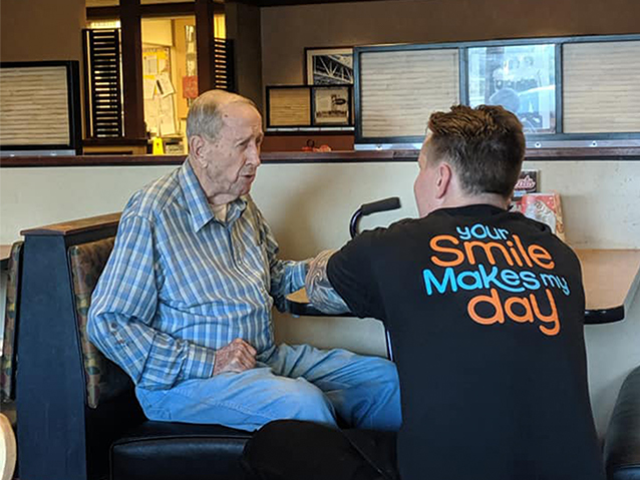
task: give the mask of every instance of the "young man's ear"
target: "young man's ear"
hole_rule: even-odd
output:
[[[437,168],[436,192],[436,198],[440,199],[444,197],[447,193],[451,185],[453,173],[451,166],[447,162],[441,161]]]

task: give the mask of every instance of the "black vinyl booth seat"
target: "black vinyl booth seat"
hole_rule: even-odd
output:
[[[112,479],[143,480],[172,480],[188,478],[190,480],[214,480],[243,479],[243,472],[239,461],[246,442],[252,437],[250,433],[215,425],[197,425],[146,421],[117,440],[111,447],[110,470]]]
[[[15,386],[18,417],[19,478],[27,480],[170,480],[245,480],[239,459],[251,433],[219,426],[153,422],[146,420],[135,396],[133,384],[121,369],[104,357],[88,340],[86,333],[87,314],[93,289],[111,250],[119,219],[119,213],[23,231],[25,239],[20,283],[18,340],[19,364]]]
[[[604,451],[606,468],[609,480],[640,480],[640,367],[636,367],[626,378],[620,390],[609,425],[605,441],[605,447]]]

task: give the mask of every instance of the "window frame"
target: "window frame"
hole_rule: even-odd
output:
[[[600,35],[557,37],[545,37],[476,41],[432,43],[428,44],[407,44],[354,47],[353,59],[354,65],[355,129],[354,148],[357,150],[419,148],[425,136],[412,136],[363,137],[362,112],[362,100],[361,55],[373,52],[383,52],[452,49],[457,49],[459,66],[458,84],[460,104],[469,105],[468,53],[470,48],[521,46],[548,44],[555,45],[555,71],[556,133],[534,134],[526,134],[527,146],[531,148],[640,146],[640,132],[564,133],[563,72],[563,46],[568,44],[640,41],[640,34],[625,34],[623,35]]]

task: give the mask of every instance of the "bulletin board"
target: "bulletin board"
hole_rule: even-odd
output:
[[[145,121],[148,131],[154,136],[166,136],[178,133],[175,117],[175,96],[176,92],[171,80],[170,48],[166,47],[143,47],[143,81],[144,103]]]

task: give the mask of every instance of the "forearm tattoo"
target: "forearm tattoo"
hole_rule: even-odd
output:
[[[332,314],[347,313],[349,309],[344,301],[333,288],[330,283],[327,276],[327,265],[330,258],[335,252],[335,250],[326,250],[317,255],[310,263],[306,277],[305,286],[310,303],[316,308],[324,313]]]

